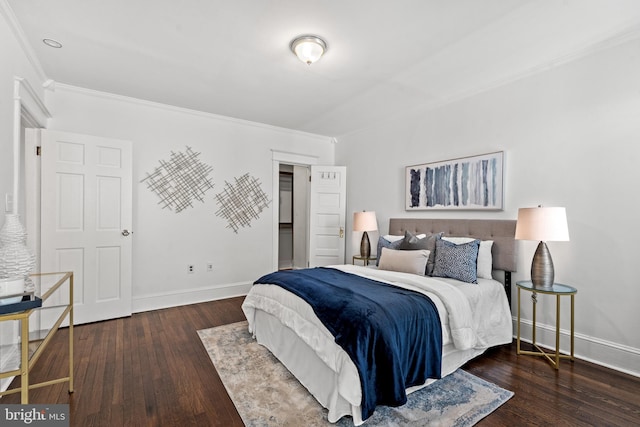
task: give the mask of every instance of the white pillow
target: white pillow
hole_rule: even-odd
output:
[[[480,243],[477,262],[477,277],[481,278],[492,279],[492,253],[491,253],[493,242],[494,241],[489,240],[485,241],[481,241]],[[442,239],[455,244],[462,244],[470,242],[477,239],[466,237],[442,237]]]
[[[388,241],[391,242],[397,241],[402,239],[406,236],[402,235],[384,235],[383,238]],[[418,238],[419,239],[426,237],[426,234],[420,234],[415,236]]]
[[[427,262],[429,257],[430,251],[426,250],[395,250],[383,247],[378,268],[384,270],[403,272],[415,274],[424,276]]]

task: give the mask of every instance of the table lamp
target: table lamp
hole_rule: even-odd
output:
[[[377,221],[375,212],[371,211],[364,211],[362,212],[355,212],[353,219],[353,227],[354,231],[363,231],[360,247],[360,255],[364,258],[369,258],[371,254],[371,250],[370,243],[367,231],[373,231],[377,230]]]
[[[531,279],[534,287],[543,288],[551,288],[554,282],[554,268],[552,258],[545,241],[569,241],[569,236],[566,215],[566,211],[564,207],[545,207],[539,206],[532,208],[520,208],[518,212],[518,216],[515,235],[515,239],[522,240],[535,240],[540,241],[533,257],[531,269]]]

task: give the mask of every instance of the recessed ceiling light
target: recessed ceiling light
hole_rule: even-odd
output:
[[[55,48],[61,48],[62,46],[63,45],[59,42],[53,39],[45,38],[44,40],[43,38],[43,43],[50,47]]]

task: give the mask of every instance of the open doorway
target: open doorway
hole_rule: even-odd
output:
[[[345,261],[346,185],[346,166],[320,166],[316,157],[281,151],[273,150],[272,184],[274,205],[273,226],[273,265],[276,270],[280,268],[280,187],[280,165],[293,165],[291,202],[292,208],[292,231],[291,246],[288,252],[291,256],[291,262],[285,248],[282,252],[283,256],[283,268],[301,268],[341,264]],[[286,166],[282,172],[292,172]]]
[[[304,268],[308,266],[308,244],[309,192],[309,178],[310,174],[308,166],[304,166],[280,163],[279,168],[279,182],[278,255],[278,270]]]

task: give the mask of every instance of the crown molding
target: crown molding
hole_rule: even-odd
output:
[[[610,32],[607,36],[598,38],[582,44],[582,45],[563,54],[542,62],[537,65],[497,80],[460,91],[445,98],[419,104],[397,112],[380,121],[369,123],[358,128],[340,135],[342,138],[357,134],[381,123],[387,123],[405,117],[409,114],[435,110],[472,97],[548,71],[555,69],[572,62],[640,38],[640,23],[631,25],[623,26]]]
[[[490,83],[472,88],[430,105],[423,105],[434,109],[486,92],[502,87],[517,81],[532,77],[547,71],[552,70],[599,52],[618,46],[622,44],[636,39],[640,39],[640,25],[632,25],[634,26],[620,28],[609,33],[607,36],[598,38],[582,44],[582,45],[563,54],[542,62],[535,66],[501,79],[496,80]]]
[[[14,35],[21,47],[23,52],[34,69],[40,81],[46,81],[47,77],[45,72],[32,47],[27,40],[26,36],[13,11],[6,0],[0,0],[0,12],[4,17],[11,31]]]
[[[315,139],[321,142],[331,142],[331,137],[262,123],[206,112],[161,103],[117,94],[79,87],[58,82],[51,85],[56,87],[54,91],[64,91],[77,93],[89,96],[153,108],[184,114],[211,119],[218,120],[241,125],[255,127],[267,130],[285,133],[289,135],[298,135],[307,138]]]

